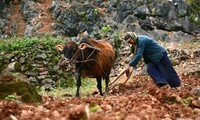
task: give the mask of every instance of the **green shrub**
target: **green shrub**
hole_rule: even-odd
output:
[[[54,45],[61,43],[65,42],[64,41],[60,39],[52,38],[41,38],[43,39],[36,38],[32,37],[34,38],[15,38],[14,40],[14,38],[7,40],[0,40],[0,52],[3,51],[9,52],[19,50],[31,50],[33,45],[37,45],[40,44],[48,48],[53,47],[54,47]]]
[[[186,1],[192,9],[193,10],[189,17],[191,21],[192,21],[197,24],[200,25],[200,20],[198,16],[198,15],[200,12],[200,2],[197,0],[186,0]]]

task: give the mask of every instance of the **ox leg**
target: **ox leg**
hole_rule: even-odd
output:
[[[109,92],[109,77],[105,77],[105,92],[107,96]]]
[[[98,77],[96,78],[97,82],[97,87],[99,90],[101,96],[103,96],[102,89],[102,83],[101,85],[102,81],[102,77]]]
[[[79,92],[81,84],[81,77],[79,73],[77,73],[75,74],[76,78],[76,84],[77,86],[76,97],[79,97],[80,96]]]

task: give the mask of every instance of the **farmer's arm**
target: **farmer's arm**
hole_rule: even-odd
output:
[[[136,67],[142,56],[144,51],[145,46],[145,42],[141,42],[138,46],[136,54],[133,58],[129,64],[129,66],[134,67]]]
[[[126,75],[129,76],[132,72],[135,67],[136,67],[142,56],[144,51],[145,47],[147,47],[148,40],[145,38],[140,38],[140,40],[138,42],[138,47],[136,53],[135,57],[134,55],[133,58],[129,64],[128,68],[127,66]]]

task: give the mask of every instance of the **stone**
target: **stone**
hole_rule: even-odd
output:
[[[0,77],[0,81],[4,81],[5,82],[0,82],[0,99],[4,99],[9,95],[15,94],[21,97],[19,97],[22,102],[29,103],[37,103],[42,101],[42,97],[38,94],[34,87],[27,83],[23,81],[18,80],[17,82],[13,76],[2,76],[4,77]],[[4,80],[9,78],[10,79],[9,82]]]

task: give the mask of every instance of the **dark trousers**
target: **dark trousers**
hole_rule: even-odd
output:
[[[151,62],[147,63],[147,71],[150,76],[151,76],[155,83],[155,84],[159,85],[160,84],[169,84],[171,88],[172,87],[179,87],[180,85],[180,80],[176,72],[172,66],[172,65],[168,57],[166,52],[164,52],[163,55],[164,55],[163,57],[158,64],[153,63]]]

